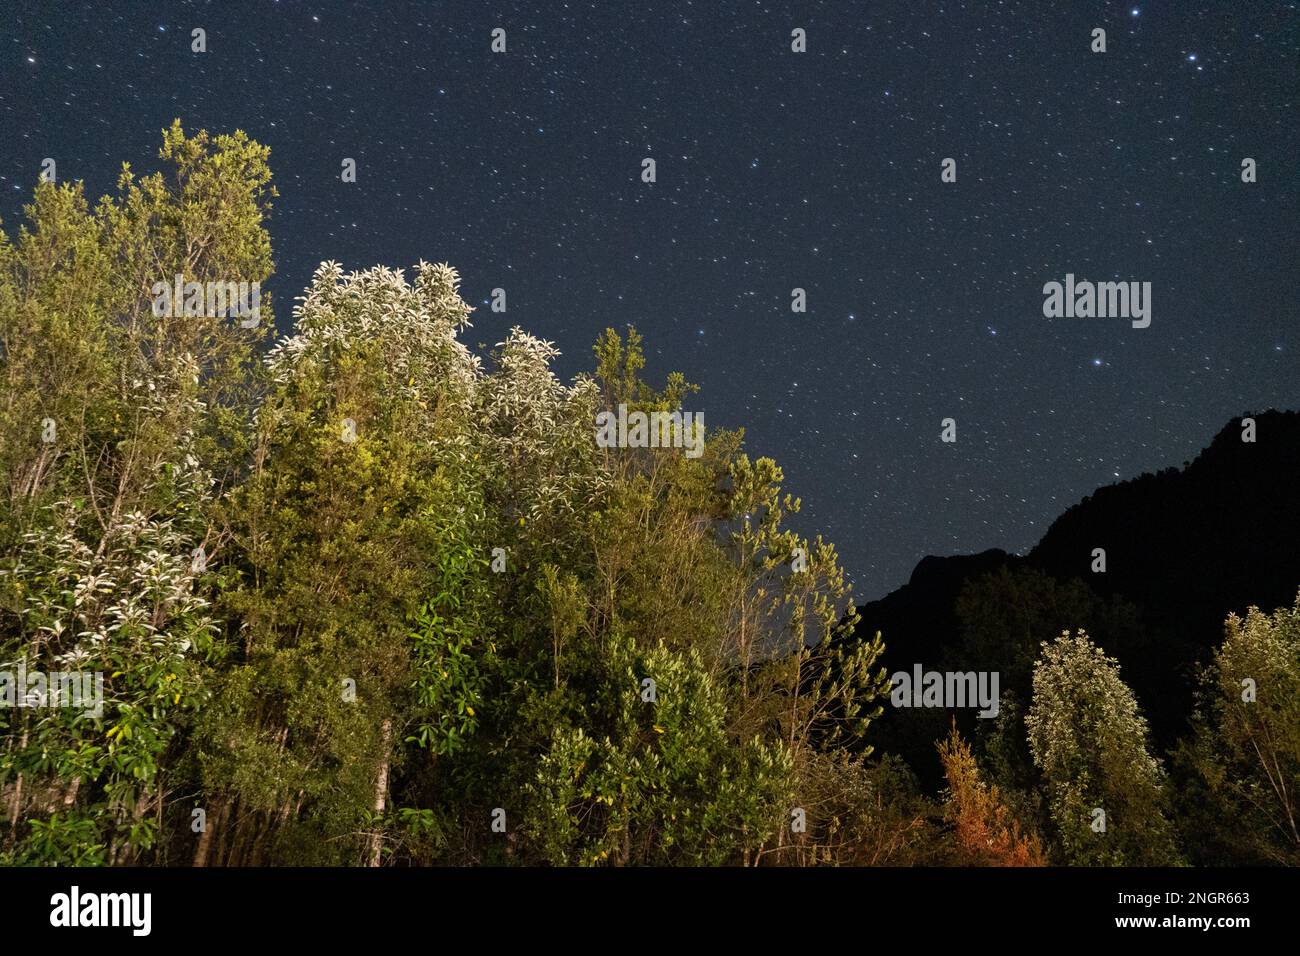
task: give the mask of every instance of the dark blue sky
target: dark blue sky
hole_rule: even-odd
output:
[[[480,308],[470,340],[492,344],[513,323],[558,343],[565,377],[591,366],[590,345],[603,327],[635,323],[648,339],[652,380],[678,368],[702,387],[692,404],[709,425],[746,428],[750,453],[775,456],[805,507],[800,526],[835,540],[864,600],[902,583],[922,555],[1032,546],[1054,516],[1099,485],[1189,460],[1229,418],[1249,409],[1299,407],[1300,9],[1276,2],[722,2],[172,2],[162,3],[5,3],[0,15],[0,213],[10,231],[46,156],[97,196],[110,188],[121,160],[152,171],[162,128],[179,116],[188,128],[242,129],[268,146],[280,196],[270,225],[279,275],[271,286],[282,326],[317,262],[332,257],[350,268],[447,259],[463,272],[465,297],[482,307],[494,286],[508,290],[507,315]],[[1066,276],[1152,282],[1152,327],[1137,331],[1124,319],[1043,318],[1043,284]],[[791,288],[807,289],[808,313],[790,313]],[[339,182],[342,158],[358,160],[358,183]],[[939,442],[942,418],[958,420],[958,442]],[[958,160],[958,182],[940,183],[942,158]],[[1241,158],[1258,161],[1258,183],[1241,183]],[[790,52],[792,28],[807,29],[808,53]],[[1107,53],[1090,52],[1092,28],[1107,29]],[[192,28],[206,29],[208,53],[190,52]],[[641,160],[655,157],[658,182],[640,182]],[[505,55],[489,51],[494,27],[508,31]]]

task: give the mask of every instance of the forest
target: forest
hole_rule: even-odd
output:
[[[484,355],[465,341],[472,313],[450,264],[360,268],[324,261],[293,308],[291,334],[277,335],[274,302],[262,292],[257,323],[176,302],[156,310],[157,285],[258,288],[274,273],[268,219],[276,196],[268,149],[241,133],[186,132],[178,121],[164,133],[156,172],[121,169],[114,193],[92,202],[81,183],[39,182],[21,226],[0,233],[0,861],[8,866],[975,866],[1294,865],[1300,862],[1300,627],[1295,415],[1261,416],[1259,447],[1287,441],[1286,455],[1248,466],[1260,479],[1246,521],[1209,513],[1196,470],[1151,477],[1180,507],[1131,509],[1162,525],[1141,534],[1107,491],[1061,519],[1033,554],[918,566],[912,590],[859,609],[833,543],[791,529],[801,502],[774,460],[747,452],[743,433],[713,427],[690,443],[596,441],[602,414],[690,421],[697,387],[675,372],[650,371],[638,331],[607,329],[594,344],[589,373],[561,382],[552,344],[516,326]],[[996,716],[891,705],[891,673],[919,667],[998,674]],[[100,706],[62,706],[48,685],[59,673],[102,676]],[[1093,574],[1090,535],[1109,527],[1111,571]],[[1165,530],[1166,557],[1136,554]],[[1247,448],[1230,423],[1222,455]]]

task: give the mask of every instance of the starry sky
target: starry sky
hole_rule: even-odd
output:
[[[861,600],[903,584],[922,555],[1032,547],[1056,515],[1099,486],[1190,460],[1228,419],[1247,410],[1300,407],[1297,282],[1300,278],[1300,3],[1254,0],[851,2],[376,0],[369,2],[5,2],[0,9],[0,217],[12,232],[46,156],[96,197],[110,190],[121,162],[152,172],[162,129],[178,116],[188,129],[243,130],[269,147],[279,196],[269,225],[278,272],[269,286],[281,330],[318,261],[335,258],[349,268],[447,260],[462,271],[464,296],[479,307],[469,341],[493,345],[512,324],[557,343],[564,378],[592,367],[591,344],[603,328],[635,324],[646,337],[651,380],[677,368],[702,387],[690,403],[710,427],[745,427],[750,454],[774,456],[805,506],[796,527],[835,540]],[[1134,330],[1125,318],[1043,318],[1043,284],[1066,277],[1152,282],[1152,326]],[[507,290],[505,315],[486,308],[494,287]],[[192,28],[206,30],[208,53],[191,53]],[[941,419],[957,420],[957,442],[940,442]],[[1258,182],[1241,182],[1242,158],[1257,160]],[[343,158],[357,159],[357,182],[340,181]],[[940,182],[943,158],[957,160],[957,182]],[[807,312],[791,312],[793,288],[807,290]],[[792,29],[806,30],[807,53],[791,52]],[[1096,27],[1107,30],[1107,53],[1090,51]],[[490,51],[494,28],[506,30],[506,53]],[[656,159],[656,183],[641,181],[644,158]]]

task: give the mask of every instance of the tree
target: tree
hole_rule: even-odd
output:
[[[938,747],[948,786],[945,814],[954,831],[955,861],[963,865],[988,866],[1045,866],[1046,858],[1036,833],[1024,831],[1002,799],[997,787],[984,784],[970,747],[960,736],[954,726],[950,736]]]
[[[0,770],[9,824],[4,842],[18,858],[43,862],[54,845],[71,858],[133,863],[150,849],[171,810],[188,726],[207,692],[206,673],[215,662],[213,598],[225,575],[220,559],[224,539],[215,510],[221,491],[242,469],[242,428],[259,381],[255,347],[272,326],[269,304],[255,329],[227,315],[155,313],[153,286],[181,282],[261,283],[272,270],[264,221],[273,196],[266,150],[239,133],[187,137],[178,122],[164,132],[160,156],[168,168],[139,180],[124,165],[115,194],[90,207],[81,184],[39,183],[15,242],[0,233],[0,571],[0,661],[44,672],[68,669],[104,675],[104,708],[99,717],[54,709],[0,711]]]
[[[455,270],[421,263],[413,286],[396,271],[379,268],[347,275],[334,263],[322,264],[297,313],[297,333],[274,347],[267,361],[272,386],[258,409],[252,473],[230,499],[241,581],[224,599],[237,664],[222,676],[213,705],[207,712],[198,756],[217,817],[241,821],[224,849],[225,862],[258,862],[281,843],[298,859],[332,862],[374,861],[378,851],[372,815],[386,810],[389,776],[412,724],[424,742],[441,750],[460,728],[444,726],[443,716],[418,709],[449,703],[430,676],[443,655],[483,636],[464,626],[486,596],[463,585],[484,564],[481,464],[465,439],[476,397],[477,362],[455,336],[470,312],[458,295]]]
[[[1026,720],[1033,760],[1043,775],[1058,850],[1064,862],[1076,865],[1168,865],[1176,860],[1171,829],[1165,817],[1164,774],[1157,760],[1147,752],[1147,726],[1134,697],[1120,677],[1117,663],[1080,632],[1074,635],[1066,632],[1049,645],[1045,642],[1033,676],[1034,697]]]
[[[1225,638],[1204,673],[1191,739],[1184,741],[1178,753],[1187,795],[1183,808],[1202,859],[1212,862],[1300,865],[1300,677],[1300,595],[1293,606],[1267,614],[1251,606],[1244,620],[1233,613],[1226,619]]]
[[[419,263],[412,276],[381,266],[353,273],[324,262],[295,311],[296,329],[262,355],[271,322],[250,326],[191,307],[155,309],[158,285],[260,282],[270,274],[268,151],[243,136],[186,135],[177,124],[163,134],[164,172],[138,179],[124,168],[117,195],[90,208],[78,186],[40,185],[16,242],[0,234],[0,519],[0,661],[100,669],[107,677],[103,715],[4,709],[0,764],[4,862],[260,864],[880,862],[929,855],[924,802],[905,773],[839,746],[868,730],[888,685],[876,640],[847,645],[856,612],[834,546],[785,527],[799,507],[775,461],[745,454],[742,433],[715,430],[684,449],[601,447],[593,423],[604,405],[677,415],[696,389],[675,372],[657,389],[645,381],[641,337],[607,330],[596,345],[596,373],[562,383],[553,372],[554,346],[516,327],[483,358],[459,340],[471,316],[452,267]],[[792,807],[809,811],[797,841],[789,824]]]

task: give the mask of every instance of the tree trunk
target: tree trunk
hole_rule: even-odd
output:
[[[21,809],[24,778],[21,772],[17,776],[11,799],[9,819],[11,830],[16,831],[17,824]],[[26,748],[28,740],[28,732],[25,728],[18,748],[20,752]]]
[[[384,719],[382,730],[382,752],[380,766],[376,777],[374,807],[375,815],[381,815],[385,812],[388,787],[389,765],[389,754],[391,742],[392,718]],[[372,828],[369,840],[368,857],[368,866],[377,867],[381,865],[381,854],[382,840],[380,827],[376,826]]]

